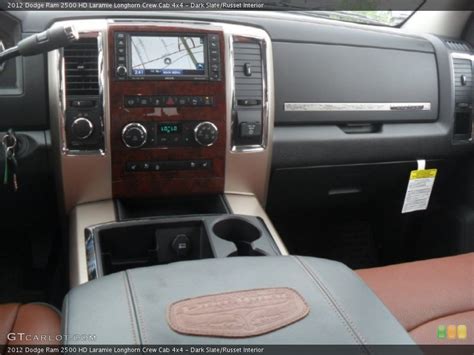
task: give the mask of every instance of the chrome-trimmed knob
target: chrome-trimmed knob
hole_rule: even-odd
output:
[[[88,119],[84,117],[78,117],[72,122],[71,127],[71,132],[75,139],[84,140],[90,137],[92,134],[94,130],[94,126],[92,122]]]
[[[127,75],[128,70],[127,70],[126,66],[122,65],[119,65],[116,69],[116,74],[119,76],[123,76]]]
[[[139,148],[146,144],[147,138],[148,133],[146,128],[142,124],[138,123],[128,123],[122,130],[122,140],[126,147],[131,148]],[[134,132],[132,131],[136,131],[138,135],[138,138],[136,142],[131,140],[130,135]]]
[[[202,146],[208,147],[213,145],[217,141],[218,135],[218,128],[213,123],[208,121],[204,121],[199,123],[194,129],[194,138],[197,143]]]

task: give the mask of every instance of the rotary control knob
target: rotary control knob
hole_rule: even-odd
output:
[[[132,148],[139,148],[143,146],[147,141],[147,133],[148,135],[146,128],[142,124],[138,123],[129,123],[123,128],[122,133],[122,138],[123,142],[127,147]]]
[[[194,132],[194,137],[196,142],[202,146],[212,146],[216,141],[218,137],[218,128],[211,122],[206,121],[200,123],[195,127]]]
[[[84,117],[78,117],[72,122],[71,127],[71,132],[73,136],[75,139],[84,140],[90,137],[92,134],[94,130],[94,126],[90,120]]]
[[[123,65],[121,65],[116,68],[116,74],[121,77],[125,76],[127,73],[127,68]]]

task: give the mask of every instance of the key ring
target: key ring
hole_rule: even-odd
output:
[[[2,139],[2,144],[4,147],[6,151],[11,150],[12,150],[16,147],[17,143],[17,138],[13,135],[5,134]],[[13,142],[11,145],[8,145],[8,139],[11,138]]]

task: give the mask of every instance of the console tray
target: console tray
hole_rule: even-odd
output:
[[[263,221],[258,217],[226,214],[219,215],[192,217],[157,218],[116,222],[92,226],[86,229],[85,238],[89,280],[109,274],[133,268],[172,263],[177,261],[240,256],[250,256],[281,255],[277,247]]]

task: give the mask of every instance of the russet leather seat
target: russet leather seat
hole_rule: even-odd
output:
[[[474,344],[474,253],[470,253],[456,256],[406,263],[356,271],[411,335],[415,342],[419,344]],[[457,339],[438,338],[437,330],[439,325],[450,326],[466,325],[467,335],[466,339]]]
[[[49,305],[40,303],[21,304],[15,303],[10,303],[6,304],[0,304],[0,345],[57,345],[60,343],[61,327],[61,317],[58,311]]]

